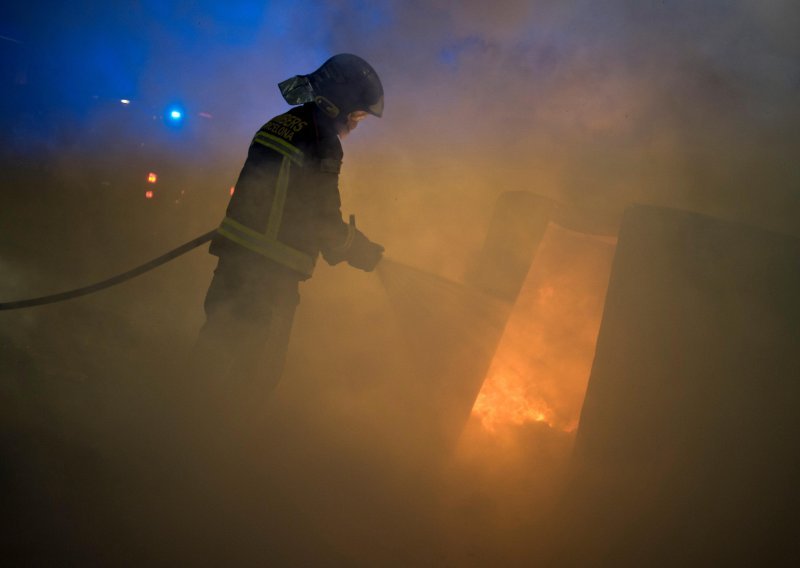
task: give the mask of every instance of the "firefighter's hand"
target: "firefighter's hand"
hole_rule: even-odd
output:
[[[382,258],[385,247],[371,241],[360,231],[356,231],[353,243],[348,255],[347,263],[356,268],[369,272],[373,270]]]

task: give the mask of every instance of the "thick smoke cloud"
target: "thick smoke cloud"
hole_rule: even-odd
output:
[[[476,4],[392,7],[392,24],[373,35],[357,17],[331,35],[333,50],[350,49],[371,54],[387,79],[387,117],[354,145],[351,155],[361,152],[359,167],[384,157],[365,156],[359,142],[376,149],[392,144],[390,165],[405,158],[404,177],[391,176],[397,189],[382,192],[386,209],[395,198],[423,204],[416,214],[431,215],[425,224],[438,225],[452,243],[458,225],[481,222],[481,214],[497,193],[509,189],[528,189],[570,202],[617,209],[635,201],[694,209],[784,231],[794,231],[796,173],[789,154],[796,145],[797,45],[788,22],[797,21],[797,9],[787,3],[668,2],[638,3],[506,3],[501,11]],[[451,198],[459,204],[446,220],[424,209],[441,211],[439,199],[449,204]],[[353,180],[353,189],[368,194],[375,184],[374,175]],[[403,227],[413,223],[399,209]],[[445,259],[430,259],[443,268]],[[463,176],[465,162],[474,166]]]
[[[344,141],[343,211],[357,214],[359,227],[387,247],[387,256],[458,281],[483,241],[496,197],[507,190],[530,190],[614,220],[631,201],[685,208],[797,235],[800,62],[800,9],[794,1],[632,1],[423,1],[168,2],[143,0],[118,4],[91,2],[39,10],[15,5],[0,31],[4,66],[3,163],[0,260],[2,301],[77,286],[128,268],[217,225],[255,129],[286,107],[275,84],[295,74],[311,72],[334,52],[357,52],[375,65],[387,90],[384,118],[369,119]],[[573,438],[532,423],[496,439],[472,422],[455,454],[435,457],[412,419],[421,394],[377,277],[323,265],[304,287],[285,378],[261,427],[225,454],[249,472],[225,470],[187,476],[185,495],[163,489],[182,485],[169,476],[151,478],[150,462],[185,474],[173,416],[194,386],[178,376],[202,318],[202,300],[214,259],[198,252],[126,286],[59,307],[0,316],[4,392],[9,393],[4,425],[21,471],[35,471],[27,482],[14,481],[23,496],[43,488],[73,504],[91,492],[77,533],[94,518],[109,519],[109,535],[129,544],[140,530],[153,542],[190,540],[231,517],[244,545],[231,557],[242,561],[319,542],[322,557],[343,559],[342,565],[525,565],[540,544],[529,537],[546,528],[549,507]],[[152,169],[161,174],[170,199],[150,208],[141,197],[140,175]],[[170,102],[182,103],[190,118],[181,131],[166,131],[159,117]],[[51,519],[54,534],[74,520],[74,510]],[[139,478],[144,506],[121,480]],[[215,497],[193,501],[206,481]],[[262,512],[262,502],[274,507],[278,520]],[[132,99],[124,117],[117,100]],[[201,447],[206,439],[198,432],[190,442]],[[160,520],[148,507],[163,504]]]

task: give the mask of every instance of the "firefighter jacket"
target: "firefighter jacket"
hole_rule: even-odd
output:
[[[281,267],[290,270],[301,279],[311,277],[319,252],[331,265],[347,259],[357,230],[342,220],[338,180],[343,154],[342,147],[333,125],[324,117],[319,115],[314,103],[309,103],[289,110],[266,123],[256,134],[249,148],[248,155],[227,208],[226,215],[210,245],[210,252],[218,256],[228,255],[241,256],[245,261]]]

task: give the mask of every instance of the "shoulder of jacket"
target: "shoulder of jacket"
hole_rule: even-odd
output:
[[[339,173],[343,156],[343,150],[340,140],[333,132],[320,129],[315,122],[313,114],[305,106],[290,109],[285,113],[275,117],[260,128],[253,141],[283,153],[288,152],[290,156],[302,153],[306,166],[315,162],[321,171],[329,173]]]
[[[303,116],[299,116],[291,110],[273,118],[260,128],[259,133],[266,133],[279,138],[292,144],[296,144],[309,139],[314,136],[314,125]]]

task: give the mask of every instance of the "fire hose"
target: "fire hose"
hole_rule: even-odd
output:
[[[218,230],[214,229],[146,263],[102,281],[83,287],[55,294],[34,298],[9,302],[0,302],[0,311],[17,309],[42,305],[59,302],[93,293],[116,285],[136,277],[152,270],[188,252],[211,240]]]

